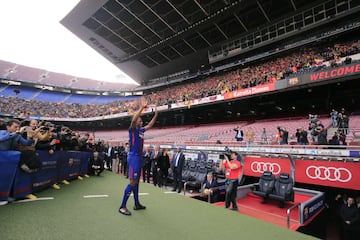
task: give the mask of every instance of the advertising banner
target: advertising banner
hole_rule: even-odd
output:
[[[298,182],[317,185],[328,186],[341,188],[360,190],[360,172],[359,163],[349,162],[335,162],[307,160],[296,160],[295,163],[295,181]]]
[[[305,222],[323,209],[325,204],[324,197],[324,195],[320,196],[322,197],[318,197],[309,202],[305,203],[301,208],[301,219],[302,219],[301,223],[305,223]]]
[[[59,159],[60,167],[60,173],[59,180],[69,180],[74,179],[78,176],[80,175],[81,165],[84,156],[83,152],[71,151],[67,151],[69,152],[63,152],[63,156]]]
[[[10,195],[12,184],[14,180],[16,172],[18,168],[18,164],[20,159],[20,152],[16,151],[0,151],[0,201],[6,201]]]
[[[265,158],[254,156],[247,156],[245,157],[244,158],[244,174],[245,176],[249,176],[260,177],[263,173],[265,171],[270,171],[274,174],[272,175],[279,176],[281,172],[282,173],[286,173],[291,175],[291,170],[290,159],[278,158]]]
[[[274,91],[275,89],[275,84],[273,83],[268,83],[270,84],[265,84],[249,88],[237,90],[235,91],[224,93],[224,100],[232,99],[234,98],[238,98],[251,95],[267,92]]]
[[[60,155],[62,155],[61,153],[49,154],[49,152],[47,151],[37,151],[37,152],[42,163],[41,168],[39,171],[33,174],[33,191],[35,192],[48,187],[55,183],[56,183],[57,179],[58,171],[57,164],[59,160]]]
[[[322,71],[318,71],[307,75],[305,75],[301,78],[307,82],[309,82],[320,81],[332,79],[344,77],[360,73],[360,64],[358,63],[356,64],[350,64],[335,68],[329,68]]]

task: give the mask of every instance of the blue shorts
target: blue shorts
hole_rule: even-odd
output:
[[[141,175],[141,174],[142,156],[137,155],[133,155],[129,154],[128,157],[128,162],[129,170],[128,175],[129,179],[139,179]]]

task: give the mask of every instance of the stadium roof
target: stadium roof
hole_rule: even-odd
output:
[[[320,1],[315,2],[304,0],[120,0],[101,0],[95,1],[83,0],[60,22],[67,28],[135,80],[140,83],[150,79],[168,75],[185,70],[195,70],[209,63],[208,52],[237,37],[255,30],[261,26],[267,25],[279,19],[289,16],[302,9],[324,2]]]

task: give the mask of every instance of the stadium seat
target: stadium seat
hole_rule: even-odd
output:
[[[275,184],[275,177],[272,173],[271,171],[265,171],[262,175],[259,180],[259,185],[255,185],[255,189],[253,191],[254,194],[259,196],[263,197],[263,203],[266,203],[266,201],[270,193],[273,193],[274,188]]]
[[[190,179],[184,183],[184,194],[185,194],[188,187],[192,189],[200,190],[202,186],[206,179],[206,175],[208,171],[207,172],[206,161],[204,160],[200,161],[199,161],[196,167],[196,171],[192,174]]]
[[[275,199],[280,201],[279,206],[281,208],[283,208],[286,201],[293,201],[294,199],[294,191],[293,189],[294,185],[292,177],[290,177],[290,175],[286,173],[281,173],[275,182],[275,186],[274,193],[270,193],[269,196],[270,199]]]
[[[214,160],[210,159],[206,162],[206,167],[208,172],[211,172],[215,169],[213,169],[215,165]]]

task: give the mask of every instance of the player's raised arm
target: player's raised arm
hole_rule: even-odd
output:
[[[155,123],[158,115],[157,107],[155,105],[154,110],[155,108],[155,114],[151,120],[145,127],[146,131],[147,130],[152,127]]]
[[[140,105],[139,103],[140,107],[139,110],[136,112],[132,119],[130,126],[130,128],[135,128],[136,126],[137,121],[139,118],[142,112],[146,107],[148,103],[147,104],[147,100],[143,97],[141,97],[140,100]]]

